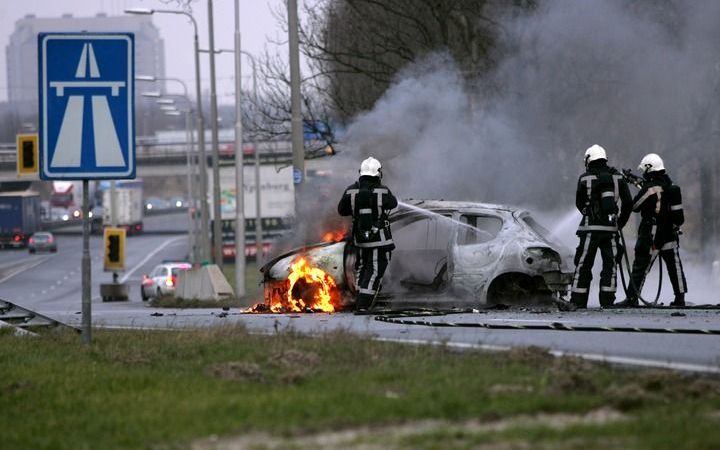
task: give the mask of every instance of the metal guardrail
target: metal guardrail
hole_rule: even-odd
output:
[[[177,164],[181,165],[186,163],[188,150],[186,142],[153,143],[140,141],[136,146],[136,159],[138,164],[143,165]],[[253,150],[258,149],[261,163],[267,164],[271,163],[275,164],[284,163],[292,159],[291,147],[284,142],[260,142],[255,144]],[[16,163],[16,144],[0,144],[0,170],[14,170]],[[234,160],[235,155],[233,142],[220,142],[219,160]],[[254,159],[254,151],[249,153],[246,148],[244,155],[245,164],[250,164]],[[207,151],[206,154],[209,164],[212,158],[211,152]],[[195,158],[199,156],[199,152],[195,150],[190,153]]]

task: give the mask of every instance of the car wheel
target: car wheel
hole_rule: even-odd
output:
[[[509,306],[520,305],[526,305],[536,303],[536,297],[537,291],[532,277],[519,273],[508,273],[497,277],[491,284],[488,290],[487,297],[487,305],[497,305],[501,304]]]
[[[36,253],[36,250],[34,249],[29,249],[29,253]]]
[[[49,251],[52,253],[56,253],[57,252],[57,248],[53,248]]]

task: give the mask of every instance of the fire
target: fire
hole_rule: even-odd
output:
[[[291,265],[290,272],[287,282],[287,290],[281,294],[276,293],[270,297],[270,311],[275,312],[303,312],[309,309],[314,311],[333,312],[340,303],[340,293],[333,278],[320,268],[309,265],[306,259],[301,257]]]
[[[324,242],[339,242],[344,240],[345,238],[345,233],[341,231],[329,231],[324,234],[322,238],[323,243]]]

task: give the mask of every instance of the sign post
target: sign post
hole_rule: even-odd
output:
[[[134,35],[130,33],[79,33],[42,33],[38,35],[39,140],[40,178],[44,180],[83,180],[82,321],[82,340],[88,345],[91,341],[91,263],[89,251],[90,222],[89,179],[135,179],[134,78]]]

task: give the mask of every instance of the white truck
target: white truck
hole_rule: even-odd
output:
[[[143,192],[141,188],[133,187],[115,187],[115,226],[126,229],[127,235],[139,234],[143,232]],[[111,201],[111,190],[108,189],[103,191],[103,226],[106,227],[112,226],[112,219],[111,215],[113,209]]]

